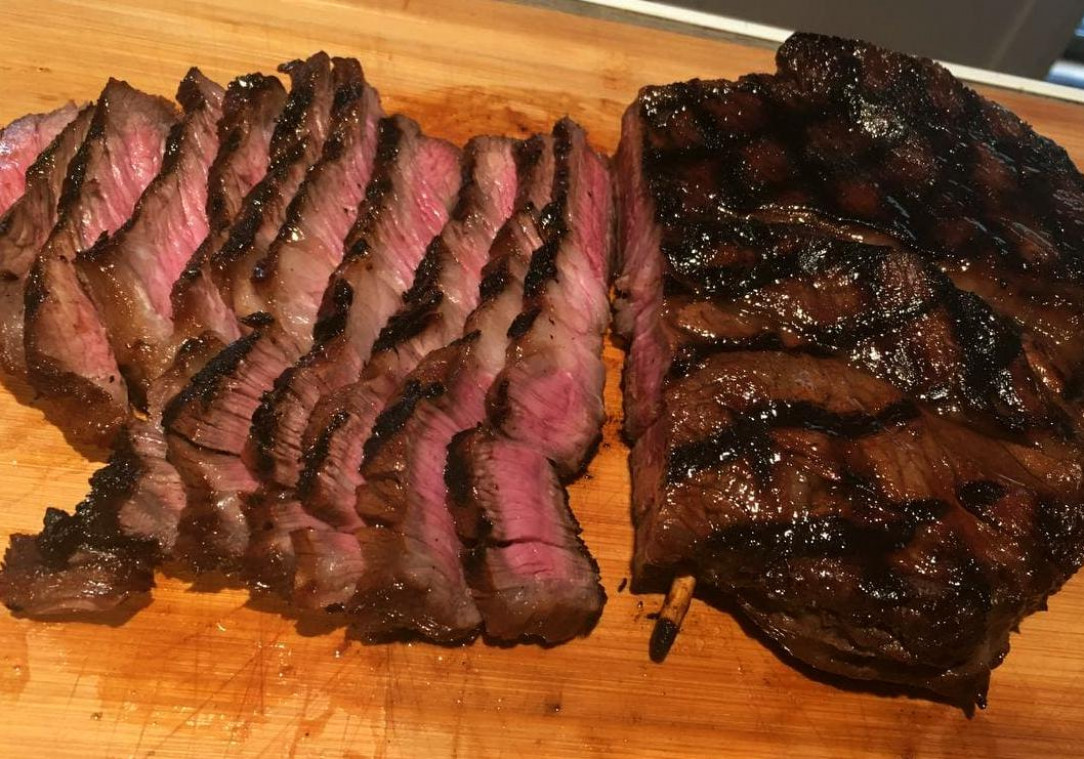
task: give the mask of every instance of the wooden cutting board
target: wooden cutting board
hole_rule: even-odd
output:
[[[572,501],[611,598],[592,636],[554,649],[346,644],[342,631],[301,629],[277,609],[252,607],[239,589],[194,588],[184,579],[161,577],[153,602],[124,620],[35,623],[0,612],[0,755],[96,757],[315,756],[375,757],[635,755],[769,757],[1063,757],[1084,755],[1084,576],[1053,598],[1050,611],[1026,620],[1006,663],[994,673],[989,709],[969,720],[957,709],[918,698],[842,688],[799,673],[725,614],[696,602],[668,662],[651,665],[645,649],[658,597],[636,597],[622,590],[631,548],[626,450],[618,439],[620,351],[610,346],[607,437],[587,476],[572,489]],[[5,0],[0,18],[0,120],[54,107],[66,99],[92,99],[110,74],[167,95],[192,63],[219,81],[322,49],[360,58],[391,110],[403,110],[436,135],[460,141],[480,131],[525,136],[567,113],[584,123],[597,145],[610,152],[617,143],[620,114],[641,84],[773,70],[771,52],[509,4],[485,2],[366,4],[313,0],[282,5],[268,0],[246,0],[227,9],[219,2]],[[37,530],[45,505],[72,508],[104,452],[73,450],[33,406],[26,386],[10,381],[0,391],[0,533]],[[1084,166],[1084,109],[1006,92],[989,93],[1064,145]]]

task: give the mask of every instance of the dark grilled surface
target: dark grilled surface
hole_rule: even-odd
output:
[[[796,34],[778,52],[779,73],[728,82],[694,82],[644,90],[626,120],[621,170],[625,263],[619,321],[632,346],[626,371],[626,417],[632,419],[636,581],[642,588],[661,584],[680,570],[732,595],[758,625],[800,659],[832,672],[929,688],[967,703],[984,700],[989,674],[1008,650],[1008,633],[1084,562],[1079,375],[1084,183],[1062,150],[930,63],[839,40]]]

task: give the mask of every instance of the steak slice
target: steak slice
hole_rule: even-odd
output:
[[[543,244],[533,252],[524,284],[523,309],[509,326],[505,365],[489,387],[485,420],[476,429],[460,434],[452,445],[445,472],[457,530],[468,551],[467,577],[484,621],[487,635],[506,642],[523,638],[553,644],[590,631],[606,602],[596,565],[581,540],[561,479],[583,469],[604,418],[601,396],[605,374],[601,358],[603,334],[609,321],[608,301],[612,216],[609,173],[605,161],[589,149],[583,130],[566,118],[554,128],[557,169],[553,200],[543,214]]]
[[[857,43],[797,34],[779,49],[777,75],[645,89],[626,115],[617,162],[623,260],[617,326],[630,341],[625,373],[627,433],[636,440],[631,457],[635,533],[634,588],[662,588],[677,574],[694,574],[700,587],[730,594],[762,630],[793,655],[826,672],[926,688],[969,705],[984,702],[990,672],[1008,651],[1008,633],[1084,562],[1082,422],[1076,382],[1084,357],[1075,326],[1083,318],[1084,182],[1061,149],[962,85],[937,65]]]
[[[248,195],[228,238],[221,248],[213,253],[210,260],[213,276],[225,302],[241,318],[266,310],[266,301],[255,291],[254,272],[257,263],[266,256],[286,219],[287,209],[310,168],[320,157],[330,129],[333,100],[342,82],[356,75],[356,63],[341,65],[335,60],[338,71],[333,74],[332,60],[321,51],[304,61],[295,61],[281,66],[280,70],[290,75],[292,84],[290,96],[276,126],[272,141],[272,160],[264,177]]]
[[[139,406],[146,407],[146,387],[159,372],[156,348],[171,339],[173,329],[170,297],[172,286],[210,230],[207,214],[208,171],[218,149],[216,127],[222,115],[223,89],[192,68],[181,83],[176,98],[186,112],[183,121],[173,129],[166,146],[166,157],[160,172],[141,197],[130,219],[120,230],[78,254],[75,268],[97,310],[132,398]]]
[[[167,406],[163,418],[170,445],[170,457],[187,484],[189,500],[186,555],[200,567],[241,559],[249,539],[242,500],[257,489],[257,481],[241,458],[255,408],[276,377],[299,357],[312,340],[298,329],[297,320],[316,311],[319,296],[306,285],[312,273],[323,271],[325,283],[343,249],[343,241],[359,212],[369,213],[363,200],[371,176],[381,181],[375,158],[380,104],[375,92],[365,84],[359,64],[337,58],[335,69],[337,87],[333,102],[331,133],[322,158],[309,172],[288,211],[281,231],[270,249],[266,272],[274,278],[300,279],[302,286],[292,293],[282,284],[282,294],[266,304],[267,311],[258,313],[255,331],[237,340],[203,368]],[[281,287],[267,278],[260,287]],[[282,326],[294,319],[293,327]]]
[[[359,573],[321,574],[328,561],[310,550],[304,556],[295,602],[302,606],[313,601],[342,604],[370,631],[411,630],[440,641],[456,640],[472,635],[482,622],[461,564],[461,548],[447,504],[444,471],[448,445],[456,432],[478,424],[485,415],[485,391],[504,363],[508,327],[522,306],[522,284],[531,252],[541,244],[534,207],[529,203],[508,221],[497,236],[480,290],[485,300],[470,315],[461,338],[429,354],[408,377],[375,422],[364,448],[363,482],[357,491],[357,511],[364,525],[355,531]],[[304,535],[297,547],[306,548]]]
[[[278,79],[251,73],[232,82],[225,95],[218,136],[219,152],[209,170],[207,187],[209,233],[172,287],[170,298],[173,321],[173,339],[154,353],[158,356],[157,374],[161,373],[186,340],[195,339],[206,333],[211,333],[228,342],[240,337],[240,326],[234,313],[224,300],[215,283],[211,269],[211,258],[229,238],[232,224],[239,219],[246,200],[265,175],[270,164],[286,151],[287,137],[272,140],[287,98],[285,91]]]
[[[81,109],[70,102],[51,112],[27,115],[15,120],[0,130],[0,217],[23,195],[26,189],[26,173],[38,157],[75,118]]]
[[[56,223],[59,200],[68,166],[85,138],[95,111],[94,106],[85,106],[26,170],[25,191],[0,218],[0,362],[8,372],[21,376],[26,372],[25,353],[23,345],[24,323],[24,295],[27,273]]]
[[[176,351],[160,345],[163,361],[172,362],[169,370],[155,378],[149,387],[147,420],[131,417],[120,432],[108,465],[91,478],[92,491],[70,516],[50,509],[41,535],[15,537],[0,574],[0,599],[28,615],[45,616],[83,611],[105,611],[152,587],[154,566],[173,551],[186,498],[181,478],[166,458],[166,439],[159,423],[162,404],[182,389],[185,383],[225,345],[215,332],[188,328],[208,323],[194,311],[190,322],[174,324]],[[237,79],[227,88],[219,130],[218,152],[208,178],[207,217],[212,230],[207,240],[220,239],[268,163],[268,149],[273,128],[286,96],[278,80],[256,74]]]
[[[100,96],[87,136],[70,165],[58,209],[58,221],[32,266],[27,282],[24,344],[30,382],[61,409],[67,426],[76,436],[108,441],[127,414],[127,393],[113,351],[96,309],[80,285],[75,268],[75,255],[121,227],[127,220],[141,194],[161,168],[166,137],[175,120],[174,108],[165,100],[139,92],[124,83],[111,79]]]
[[[465,182],[449,222],[428,247],[409,290],[403,294],[400,308],[389,318],[371,345],[371,357],[355,381],[321,398],[309,437],[316,442],[305,451],[300,493],[308,511],[336,529],[350,530],[360,525],[354,507],[354,491],[362,481],[358,469],[361,463],[363,443],[369,438],[374,420],[398,389],[404,378],[426,354],[462,335],[463,323],[477,302],[481,274],[498,231],[512,213],[517,193],[517,169],[514,142],[501,138],[480,137],[467,144]],[[334,419],[325,426],[323,419]]]

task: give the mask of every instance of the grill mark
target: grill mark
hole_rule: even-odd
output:
[[[347,280],[337,278],[331,287],[325,293],[314,328],[314,342],[318,345],[327,343],[345,331],[348,317],[354,297],[354,289]]]
[[[446,386],[441,382],[422,383],[414,378],[406,382],[399,397],[385,408],[374,422],[370,437],[364,442],[362,463],[378,455],[381,449],[410,419],[419,403],[443,395],[446,391]]]
[[[798,428],[853,440],[878,434],[888,429],[903,426],[917,418],[920,412],[913,402],[905,399],[890,404],[876,414],[857,412],[833,412],[811,402],[768,401],[746,410],[726,428],[702,440],[680,446],[670,454],[667,471],[667,482],[676,483],[691,477],[698,472],[741,458],[745,459],[764,482],[769,478],[771,466],[778,460],[778,454],[774,452],[769,434],[771,429]]]
[[[351,415],[349,411],[339,410],[332,415],[314,443],[302,453],[302,465],[298,480],[297,493],[304,499],[310,496],[316,484],[320,464],[327,459],[331,452],[330,446],[337,433],[347,422]]]
[[[234,373],[262,337],[262,332],[257,330],[236,340],[219,352],[185,385],[184,389],[171,399],[166,405],[162,414],[162,426],[169,430],[183,412],[187,406],[194,402],[199,402],[205,406],[213,400],[219,389],[221,381]]]

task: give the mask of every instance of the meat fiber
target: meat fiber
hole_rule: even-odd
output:
[[[543,244],[534,251],[524,283],[523,309],[509,326],[505,365],[488,388],[485,421],[453,443],[447,471],[457,530],[469,550],[468,577],[489,637],[509,641],[525,638],[552,644],[589,631],[597,620],[605,600],[596,565],[578,536],[579,528],[569,509],[562,477],[571,477],[585,466],[604,420],[602,397],[605,374],[601,358],[603,335],[609,323],[608,291],[611,264],[613,213],[607,162],[588,147],[583,129],[565,118],[553,129],[557,159],[553,197],[543,214]]]
[[[175,122],[174,108],[163,99],[141,93],[125,83],[111,80],[100,96],[87,136],[70,164],[58,208],[58,220],[32,266],[26,285],[24,345],[30,383],[59,406],[70,431],[78,437],[108,441],[127,414],[127,392],[109,340],[95,307],[80,285],[74,264],[77,254],[94,244],[103,235],[113,234],[127,221],[139,197],[161,168],[167,134]]]
[[[278,292],[250,322],[254,331],[235,341],[205,366],[167,406],[162,418],[170,439],[170,458],[182,474],[188,489],[188,558],[201,566],[234,562],[242,557],[249,540],[243,500],[257,488],[257,481],[241,458],[254,410],[277,376],[298,358],[311,341],[301,325],[315,316],[320,294],[308,283],[329,276],[342,254],[344,238],[359,213],[378,213],[364,202],[366,188],[375,170],[378,120],[381,114],[378,97],[366,84],[357,61],[335,59],[336,90],[332,102],[330,135],[320,162],[310,170],[286,214],[286,222],[254,276],[255,292]],[[299,282],[293,291],[278,279]]]
[[[151,380],[160,373],[157,347],[167,343],[173,333],[171,291],[175,281],[210,231],[207,209],[208,172],[218,150],[217,126],[222,114],[223,89],[193,68],[181,83],[177,97],[186,114],[170,135],[161,172],[147,188],[130,218],[120,230],[77,255],[76,270],[98,312],[125,382],[137,405],[146,407],[145,391]]]
[[[81,109],[70,102],[53,111],[46,113],[28,115],[15,120],[0,130],[0,217],[24,194],[26,187],[26,172],[66,126],[72,122]]]
[[[88,106],[81,109],[74,119],[61,131],[26,171],[24,192],[0,218],[0,362],[9,373],[21,376],[26,372],[24,341],[24,295],[27,275],[35,259],[56,223],[59,200],[69,164],[83,142],[95,112],[95,107]]]
[[[990,671],[1007,653],[1009,633],[1084,562],[1082,422],[1077,384],[1084,355],[1075,328],[1083,315],[1084,181],[1059,148],[931,63],[840,40],[796,34],[779,49],[777,75],[645,89],[626,115],[618,161],[622,251],[618,328],[631,341],[625,374],[626,430],[633,439],[634,586],[659,589],[680,572],[733,597],[759,627],[791,654],[827,672],[927,688],[969,704],[984,702]]]

